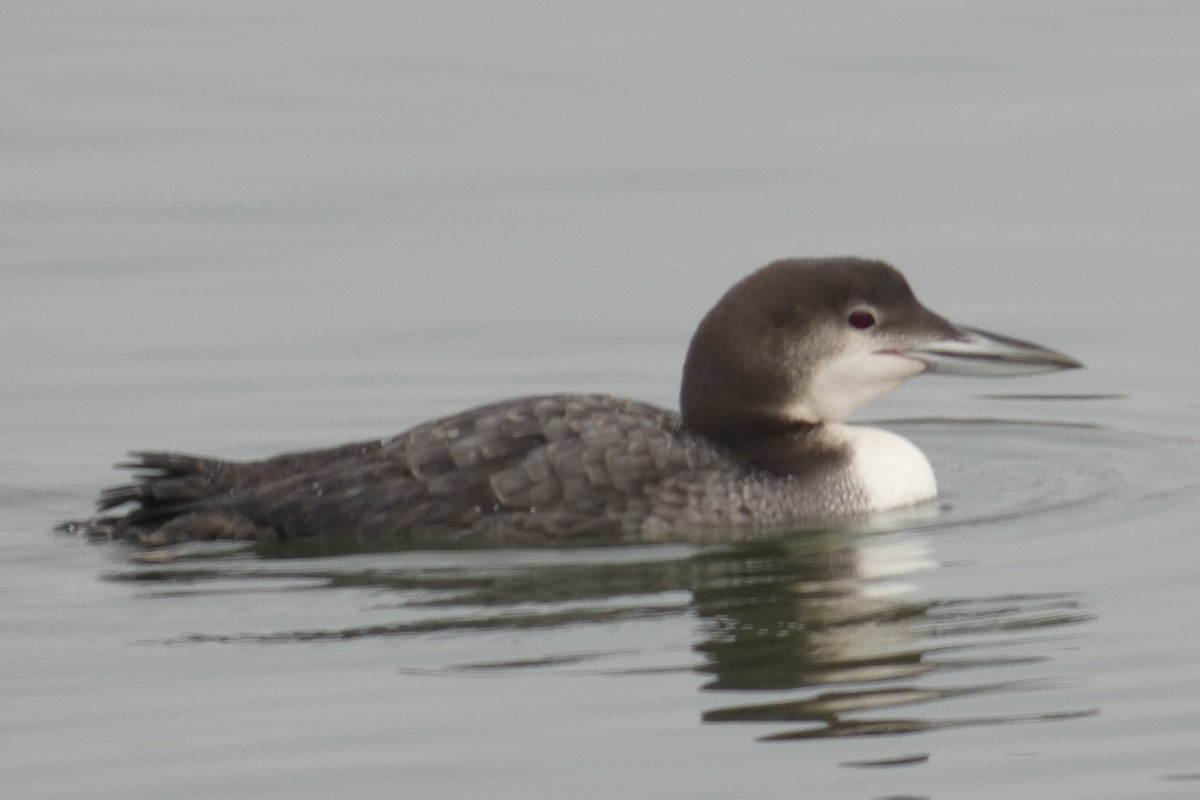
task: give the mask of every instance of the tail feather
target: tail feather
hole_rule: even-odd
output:
[[[158,544],[189,539],[250,539],[267,540],[275,535],[272,529],[260,525],[239,511],[238,500],[273,482],[320,469],[346,458],[363,458],[383,448],[384,440],[368,440],[325,449],[287,453],[259,461],[231,461],[171,451],[130,451],[128,460],[115,466],[134,472],[128,482],[103,489],[95,504],[101,517],[63,522],[58,529],[91,537],[133,541],[143,544]],[[102,514],[116,508],[117,514]],[[118,507],[132,505],[127,511]]]
[[[185,506],[226,492],[227,488],[219,478],[233,464],[217,459],[168,451],[137,451],[130,453],[132,460],[116,465],[137,472],[132,482],[103,489],[97,501],[97,509],[102,512],[129,503],[138,503],[143,507],[134,513],[158,511],[164,508]]]

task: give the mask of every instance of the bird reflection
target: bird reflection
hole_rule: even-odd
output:
[[[998,597],[921,598],[917,585],[921,571],[936,566],[927,532],[908,530],[873,533],[821,530],[713,549],[647,549],[639,561],[636,550],[578,551],[557,561],[537,554],[527,561],[480,559],[462,553],[442,564],[407,560],[404,554],[379,554],[378,562],[363,569],[364,560],[280,558],[297,554],[271,550],[271,558],[197,561],[184,557],[162,565],[136,565],[108,577],[139,583],[150,596],[264,590],[263,581],[296,583],[307,589],[384,588],[398,619],[393,622],[248,634],[190,634],[171,641],[279,642],[401,636],[506,629],[555,629],[563,626],[689,615],[700,620],[690,662],[676,666],[705,676],[701,688],[718,702],[701,716],[708,723],[755,723],[773,728],[759,737],[770,740],[909,733],[952,726],[1053,720],[1095,713],[1093,709],[1036,709],[989,717],[892,716],[897,711],[970,695],[1031,692],[1058,685],[1047,677],[1022,677],[1010,668],[1047,661],[1049,646],[1091,619],[1080,596],[1069,594],[1015,594]],[[510,661],[489,660],[446,667],[446,672],[546,669],[590,669],[617,655],[611,652],[548,653]],[[735,702],[753,692],[755,702]]]

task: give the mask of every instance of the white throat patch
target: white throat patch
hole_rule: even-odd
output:
[[[866,426],[831,424],[826,426],[831,436],[843,442],[849,450],[850,469],[867,498],[869,510],[879,511],[912,505],[937,497],[937,487],[932,468],[924,454],[913,444],[899,435],[882,429]]]
[[[890,392],[907,380],[921,373],[925,367],[915,360],[895,355],[862,350],[845,352],[817,365],[804,388],[804,395],[789,409],[794,419],[812,422],[836,422],[844,419],[857,409]]]

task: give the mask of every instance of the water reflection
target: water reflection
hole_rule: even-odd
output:
[[[1091,619],[1082,596],[1066,593],[968,597],[922,598],[912,583],[923,569],[935,567],[927,532],[909,531],[864,535],[847,531],[818,531],[782,540],[696,551],[685,548],[580,552],[547,558],[545,554],[514,555],[511,561],[452,554],[440,562],[403,553],[341,559],[186,559],[162,565],[137,565],[108,577],[137,583],[151,596],[253,592],[281,598],[291,592],[370,588],[371,605],[338,626],[253,633],[208,633],[177,636],[169,642],[293,642],[526,629],[547,631],[579,624],[604,625],[666,616],[699,621],[690,659],[684,655],[669,669],[698,671],[714,704],[701,715],[705,722],[769,725],[759,738],[773,740],[910,733],[946,727],[1057,720],[1096,713],[1091,709],[1043,709],[1029,706],[1001,714],[954,715],[944,701],[998,694],[1021,695],[1061,685],[1046,675],[1030,677],[1013,668],[1044,662],[1063,639],[1083,632]],[[620,655],[640,672],[665,668],[635,646],[623,651],[557,651],[548,635],[547,651],[508,661],[484,658],[441,668],[439,673],[497,673],[503,670],[602,670],[605,661]],[[367,613],[395,615],[392,621],[360,624]]]

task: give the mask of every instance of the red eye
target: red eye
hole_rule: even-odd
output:
[[[850,312],[847,318],[848,323],[853,327],[860,330],[864,330],[873,327],[876,323],[876,319],[873,313],[867,310],[861,309],[857,309]]]

